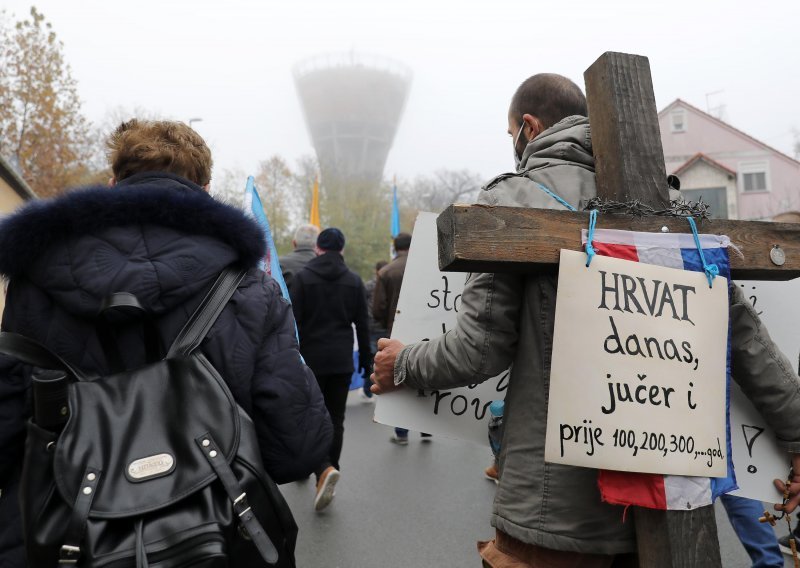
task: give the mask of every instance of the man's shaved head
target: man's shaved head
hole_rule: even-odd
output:
[[[566,77],[557,74],[543,73],[532,76],[524,81],[518,88],[512,98],[509,110],[509,115],[519,125],[524,114],[529,114],[538,118],[545,130],[565,118],[574,115],[588,116],[585,96],[577,85]]]

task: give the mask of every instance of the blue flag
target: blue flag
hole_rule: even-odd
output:
[[[245,212],[256,220],[263,230],[267,244],[267,249],[265,257],[260,263],[260,268],[270,274],[272,278],[278,282],[283,296],[286,300],[290,301],[289,293],[280,268],[279,259],[272,234],[270,225],[266,213],[254,182],[254,176],[248,176],[245,192],[245,199],[244,206]]]
[[[398,203],[397,198],[397,194],[396,181],[393,185],[392,210],[391,213],[391,234],[392,238],[396,237],[400,232],[400,217]]]

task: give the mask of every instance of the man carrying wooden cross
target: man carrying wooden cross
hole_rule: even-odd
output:
[[[597,486],[597,470],[547,463],[544,459],[546,419],[556,299],[556,276],[552,274],[517,275],[480,273],[468,277],[456,327],[438,338],[404,347],[398,340],[380,339],[375,364],[373,392],[380,394],[404,387],[420,389],[448,389],[481,382],[511,368],[505,411],[505,430],[500,457],[501,477],[493,508],[492,523],[497,532],[494,541],[478,544],[485,566],[496,568],[511,566],[579,566],[583,567],[636,566],[636,537],[632,521],[625,522],[623,508],[602,503]],[[563,208],[562,199],[576,207],[581,199],[595,196],[594,161],[585,99],[579,87],[560,75],[538,74],[523,82],[512,98],[508,116],[508,132],[513,140],[517,172],[500,176],[488,184],[479,197],[478,203],[516,207]],[[762,415],[769,416],[780,442],[789,451],[800,452],[800,428],[795,427],[800,413],[800,387],[789,363],[776,348],[737,286],[732,288],[730,315],[733,332],[732,361],[734,376]],[[793,456],[794,470],[800,472],[800,458]],[[794,498],[786,508],[793,509],[799,496]]]

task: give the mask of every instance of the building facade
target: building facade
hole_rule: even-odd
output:
[[[785,213],[800,210],[800,162],[786,155],[715,117],[677,98],[658,114],[667,173],[677,175],[681,181],[681,191],[687,199],[695,201],[701,198],[711,206],[712,216],[718,218],[768,220]]]
[[[7,215],[27,201],[36,198],[35,194],[20,176],[16,172],[9,163],[0,156],[0,220],[3,216]],[[5,299],[5,282],[0,278],[0,316],[2,315]]]

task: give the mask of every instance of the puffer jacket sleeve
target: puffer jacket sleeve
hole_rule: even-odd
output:
[[[30,368],[16,360],[4,355],[0,355],[0,489],[4,488],[4,484],[21,468],[25,439],[25,424],[31,412],[30,403]],[[3,316],[2,331],[15,331],[16,327],[14,320],[15,313],[13,303],[8,303]],[[0,281],[0,294],[2,284]]]
[[[25,428],[26,422],[31,413],[30,400],[30,367],[4,355],[0,355],[0,492],[0,562],[0,567],[21,568],[25,565],[23,544],[22,525],[18,500],[19,483],[22,467],[25,441],[26,437]],[[15,331],[16,327],[14,320],[15,313],[13,303],[8,303],[3,316],[2,331]],[[0,281],[0,294],[2,285]]]
[[[281,295],[277,283],[270,278],[263,284],[269,288],[267,313],[263,339],[258,351],[251,389],[252,403],[252,417],[256,426],[262,456],[266,469],[276,483],[285,483],[304,478],[311,474],[327,456],[332,439],[332,425],[316,380],[311,370],[302,362],[295,334],[295,324],[291,306]]]
[[[732,284],[730,312],[731,322],[731,371],[733,377],[756,408],[775,432],[779,446],[793,453],[800,453],[800,383],[791,363],[775,344],[754,310],[738,286]]]
[[[462,295],[462,302],[455,327],[439,337],[407,346],[400,353],[396,361],[394,371],[396,384],[404,383],[413,388],[426,389],[442,389],[459,387],[482,382],[510,368],[517,347],[524,278],[518,275],[481,273],[469,276]]]

